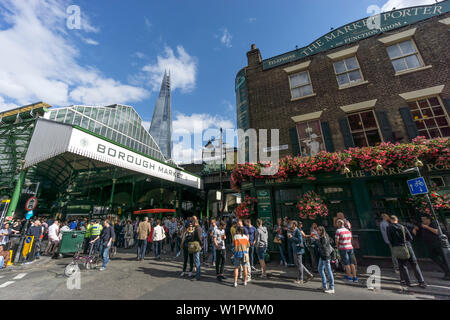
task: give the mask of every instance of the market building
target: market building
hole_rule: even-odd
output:
[[[72,106],[55,109],[44,103],[38,103],[8,111],[0,114],[0,145],[2,149],[0,160],[1,179],[0,198],[9,199],[7,214],[21,217],[24,213],[24,202],[31,195],[37,195],[39,204],[34,213],[40,216],[80,216],[103,217],[107,215],[115,217],[130,217],[135,210],[158,208],[176,209],[177,215],[188,214],[199,214],[201,209],[201,200],[198,191],[202,189],[202,179],[167,160],[158,145],[143,125],[142,120],[132,106],[121,105],[99,106]]]
[[[281,157],[290,156],[311,157],[322,151],[337,152],[356,147],[378,146],[381,142],[408,143],[420,135],[429,139],[450,137],[450,53],[449,49],[450,1],[443,1],[435,4],[390,11],[371,18],[361,19],[331,31],[305,47],[263,60],[260,50],[253,44],[247,55],[248,65],[239,71],[236,77],[237,121],[239,129],[279,129],[280,142],[277,147]],[[363,256],[387,256],[389,248],[384,245],[379,231],[380,213],[385,212],[398,215],[402,221],[411,222],[417,218],[416,212],[406,203],[410,196],[406,181],[412,175],[403,173],[403,168],[391,168],[380,172],[359,170],[345,173],[329,173],[317,175],[313,181],[300,177],[293,177],[281,183],[274,179],[258,179],[242,183],[240,191],[258,198],[258,215],[264,218],[269,225],[277,218],[286,216],[298,219],[297,197],[312,189],[325,199],[331,214],[320,221],[332,231],[332,218],[341,210],[353,225],[354,235],[359,236],[360,247],[359,254]],[[450,165],[425,164],[422,170],[429,185],[434,182],[444,194],[450,192]],[[448,230],[449,212],[440,212],[442,225]],[[241,148],[245,145],[248,152],[248,141],[240,141]],[[424,253],[418,248],[419,256]]]

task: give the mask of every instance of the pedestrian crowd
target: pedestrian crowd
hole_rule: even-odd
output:
[[[100,271],[105,270],[110,258],[111,252],[120,248],[136,250],[136,260],[141,261],[152,252],[158,261],[162,254],[172,253],[176,257],[182,256],[183,262],[180,277],[188,277],[194,280],[201,280],[202,264],[214,266],[217,281],[222,282],[225,278],[224,269],[228,259],[234,270],[233,277],[233,286],[237,288],[239,276],[245,287],[257,271],[261,279],[267,278],[266,264],[269,239],[269,232],[261,219],[256,219],[256,227],[250,219],[239,219],[232,217],[225,217],[221,220],[211,219],[199,219],[195,216],[186,218],[166,217],[162,219],[145,217],[134,220],[90,220],[86,218],[74,219],[64,222],[51,219],[35,219],[29,223],[25,235],[34,235],[35,245],[26,260],[39,259],[41,254],[57,257],[63,233],[67,231],[79,230],[86,232],[82,251],[86,254],[99,254],[103,261]],[[319,289],[330,294],[335,293],[334,276],[337,271],[343,271],[345,282],[358,283],[357,265],[351,224],[340,211],[333,219],[334,238],[328,234],[325,227],[313,222],[309,232],[305,232],[301,221],[291,220],[287,217],[277,219],[272,231],[274,245],[280,257],[280,266],[297,268],[296,284],[301,285],[313,279],[313,273],[319,273],[322,283]],[[443,270],[445,280],[450,280],[450,274],[442,251],[436,222],[426,215],[421,218],[421,224],[401,224],[398,217],[382,213],[380,229],[384,241],[391,251],[393,268],[400,276],[401,285],[412,286],[408,270],[410,263],[420,287],[427,287],[410,241],[416,238],[422,239],[430,254],[430,258]],[[26,220],[17,220],[4,223],[0,230],[0,269],[5,268],[9,259],[12,238],[17,237],[27,225]],[[46,250],[41,249],[43,241],[47,241]],[[307,259],[309,266],[304,266]],[[260,270],[255,267],[258,263]]]

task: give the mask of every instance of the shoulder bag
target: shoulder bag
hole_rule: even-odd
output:
[[[409,250],[406,243],[406,237],[405,230],[403,226],[401,226],[402,228],[403,237],[404,241],[404,245],[400,246],[393,246],[392,249],[392,256],[397,259],[403,260],[407,260],[411,257],[410,256]]]

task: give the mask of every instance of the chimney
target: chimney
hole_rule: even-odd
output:
[[[249,66],[256,66],[260,64],[262,60],[260,50],[255,46],[257,45],[253,44],[251,45],[251,49],[248,53],[247,51],[248,65]]]

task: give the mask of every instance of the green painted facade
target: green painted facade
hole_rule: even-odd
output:
[[[313,190],[319,194],[327,205],[330,214],[326,217],[319,217],[314,220],[303,220],[305,233],[309,233],[310,226],[314,222],[324,226],[330,236],[334,235],[333,219],[337,212],[343,212],[352,225],[353,235],[359,239],[360,249],[355,250],[359,256],[367,256],[386,257],[390,256],[389,247],[385,245],[379,227],[381,220],[380,214],[385,212],[399,216],[401,222],[411,223],[420,220],[417,214],[406,202],[410,195],[406,181],[416,176],[412,174],[403,174],[383,172],[378,173],[370,172],[357,172],[349,174],[330,173],[317,175],[315,181],[295,177],[281,183],[271,179],[258,179],[242,184],[242,193],[258,198],[257,213],[255,217],[262,218],[271,233],[277,218],[282,218],[287,216],[291,219],[300,220],[296,204],[299,196],[309,190]],[[440,188],[440,192],[450,193],[450,168],[438,168],[440,169],[425,167],[421,170],[429,185],[438,178],[443,180],[444,186]],[[440,211],[439,215],[442,223],[448,232],[449,228],[450,212]],[[415,241],[413,244],[419,257],[426,257],[426,251],[420,241]],[[269,242],[272,242],[274,234],[270,233]],[[270,243],[269,249],[273,250],[273,243]]]

